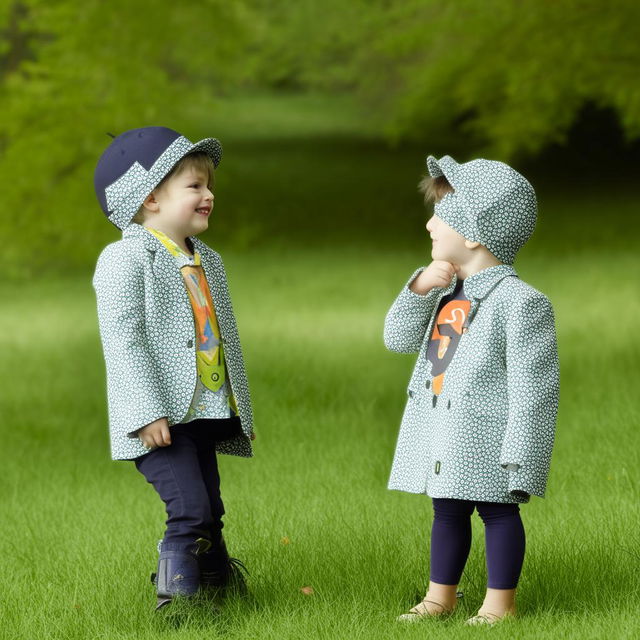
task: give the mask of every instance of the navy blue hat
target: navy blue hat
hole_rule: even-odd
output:
[[[102,209],[109,221],[122,230],[126,228],[146,198],[182,157],[197,150],[206,153],[217,167],[222,156],[222,146],[216,138],[206,138],[194,144],[176,131],[165,127],[151,126],[126,131],[115,138],[101,156],[97,164],[94,175],[94,183],[96,194]]]

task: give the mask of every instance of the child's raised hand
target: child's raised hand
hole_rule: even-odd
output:
[[[410,290],[420,295],[424,295],[430,291],[433,287],[444,287],[448,286],[457,270],[457,267],[451,263],[443,260],[434,260],[420,273],[410,285]]]
[[[138,430],[138,437],[146,448],[151,449],[157,447],[169,446],[171,443],[170,431],[167,417],[163,417]]]

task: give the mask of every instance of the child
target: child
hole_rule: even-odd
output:
[[[167,506],[166,532],[159,546],[157,576],[151,575],[157,587],[157,610],[177,595],[192,596],[200,586],[217,588],[242,583],[238,560],[229,557],[222,534],[224,512],[215,452],[252,457],[252,409],[237,329],[220,256],[195,236],[206,230],[215,199],[210,189],[222,152],[219,141],[210,137],[194,144],[180,134],[166,127],[146,127],[125,132],[115,138],[99,159],[95,172],[95,193],[108,220],[123,231],[122,239],[106,246],[99,257],[92,282],[96,293],[100,334],[105,357],[112,460],[132,460]]]
[[[476,507],[485,525],[488,589],[482,606],[468,624],[492,624],[515,612],[515,592],[524,558],[525,536],[518,505],[529,501],[530,495],[544,496],[553,444],[559,395],[559,371],[553,309],[546,296],[521,280],[512,266],[516,254],[533,232],[536,220],[536,198],[533,188],[521,175],[504,163],[480,159],[460,164],[447,155],[437,161],[432,155],[427,160],[429,175],[420,184],[427,200],[435,200],[434,214],[426,225],[432,240],[432,264],[415,271],[386,316],[384,338],[388,350],[419,354],[408,388],[408,399],[400,430],[388,488],[430,495],[434,509],[430,556],[431,568],[429,588],[423,601],[398,619],[412,621],[451,612],[455,608],[457,588],[469,553],[471,541],[470,515]]]

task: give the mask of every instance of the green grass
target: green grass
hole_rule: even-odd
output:
[[[357,244],[349,249],[310,248],[225,254],[244,346],[255,408],[258,437],[253,460],[220,457],[229,549],[250,567],[251,599],[230,601],[215,615],[204,605],[189,607],[181,621],[154,618],[150,610],[154,595],[148,577],[156,562],[155,543],[163,532],[164,506],[131,463],[111,463],[108,453],[104,375],[90,275],[4,288],[5,310],[1,321],[3,358],[2,539],[4,580],[1,609],[4,638],[414,638],[454,633],[456,637],[473,637],[485,631],[460,626],[482,601],[485,578],[482,524],[474,514],[474,543],[461,586],[466,595],[453,619],[408,628],[395,625],[392,618],[414,603],[427,584],[431,505],[426,497],[387,491],[385,487],[413,358],[385,352],[381,337],[383,317],[398,289],[421,258],[419,251],[373,251]],[[536,499],[522,508],[528,546],[519,592],[520,620],[491,631],[493,637],[578,638],[631,637],[638,614],[638,411],[635,391],[638,374],[637,281],[631,277],[638,264],[635,254],[621,252],[582,256],[567,250],[552,261],[532,254],[518,267],[522,277],[548,294],[555,303],[562,368],[561,409],[547,500]],[[311,585],[315,594],[304,596],[299,588]]]
[[[384,314],[413,269],[428,260],[424,212],[415,189],[425,155],[418,149],[391,150],[371,141],[324,138],[320,120],[313,139],[254,144],[239,137],[228,141],[216,188],[217,216],[203,239],[223,252],[243,343],[256,417],[255,459],[220,457],[228,547],[250,567],[251,598],[228,601],[217,614],[201,604],[183,608],[181,620],[153,616],[154,593],[148,578],[156,563],[156,542],[163,534],[164,506],[131,463],[109,460],[104,369],[90,275],[101,247],[120,236],[114,231],[77,233],[77,270],[61,276],[42,273],[24,284],[0,282],[4,310],[0,317],[2,410],[0,459],[2,474],[0,542],[3,582],[0,594],[0,638],[121,638],[367,638],[476,637],[487,630],[463,628],[462,623],[481,603],[486,582],[482,523],[473,516],[474,543],[461,585],[466,594],[453,618],[402,628],[392,621],[422,596],[428,579],[429,499],[385,489],[414,356],[388,353],[381,342]],[[555,306],[561,364],[560,414],[547,498],[521,507],[527,535],[527,552],[518,595],[520,619],[490,631],[495,638],[631,638],[638,619],[639,421],[637,382],[640,372],[637,231],[637,194],[620,183],[566,182],[546,171],[533,179],[541,199],[537,231],[514,265],[522,278],[548,295]],[[303,595],[303,586],[313,586],[314,595]]]

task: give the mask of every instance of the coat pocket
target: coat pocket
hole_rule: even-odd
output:
[[[473,390],[468,390],[451,400],[451,417],[456,424],[463,427],[467,432],[476,434],[477,446],[482,449],[486,447],[499,451],[507,424],[508,414],[506,401],[492,394],[481,393]]]
[[[505,392],[501,394],[491,391],[477,390],[472,388],[464,391],[456,395],[452,402],[464,407],[476,414],[490,416],[497,416],[507,418],[508,404]]]

